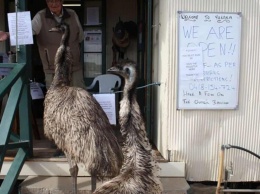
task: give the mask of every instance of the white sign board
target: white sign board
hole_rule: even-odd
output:
[[[16,44],[16,34],[17,36],[17,43],[18,45],[22,45],[33,44],[33,39],[32,28],[30,12],[28,11],[23,11],[25,12],[9,13],[8,14],[8,24],[10,36],[10,40],[11,46],[15,46]],[[17,21],[16,19],[17,17]]]
[[[240,63],[240,50],[241,28],[241,14],[237,13],[219,13],[185,12],[179,12],[178,18],[179,22],[178,31],[178,95],[177,109],[235,109],[238,105],[239,69]]]
[[[106,114],[109,120],[110,124],[115,125],[116,125],[116,111],[115,98],[115,94],[93,94],[93,96],[97,101],[100,105]]]

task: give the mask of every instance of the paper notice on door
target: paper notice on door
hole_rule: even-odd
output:
[[[98,102],[101,106],[106,114],[109,120],[110,124],[116,125],[116,113],[115,98],[115,94],[93,94],[93,95]]]
[[[44,95],[39,83],[33,82],[31,83],[30,84],[30,91],[32,99],[33,100],[39,99],[43,99],[44,97]]]

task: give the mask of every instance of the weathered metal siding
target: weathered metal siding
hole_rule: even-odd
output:
[[[167,159],[167,150],[172,150],[174,153],[170,160],[186,162],[186,178],[192,181],[217,180],[218,172],[219,152],[222,144],[228,144],[240,146],[260,154],[260,88],[260,52],[259,48],[260,42],[260,1],[258,0],[156,0],[154,3],[154,21],[161,23],[160,27],[153,29],[155,43],[153,47],[154,72],[153,79],[162,83],[160,87],[154,90],[154,111],[156,112],[154,122],[155,126],[158,130],[158,134],[157,147]],[[178,26],[177,11],[228,12],[242,12],[242,26],[241,47],[239,93],[239,106],[237,110],[176,110],[177,86],[177,30]],[[234,181],[260,181],[260,163],[257,158],[244,152],[234,149],[226,150],[225,159],[225,166],[231,161],[233,161],[234,175],[231,180]]]

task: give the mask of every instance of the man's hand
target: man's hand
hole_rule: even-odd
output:
[[[7,40],[9,36],[9,33],[7,32],[0,31],[0,42]]]

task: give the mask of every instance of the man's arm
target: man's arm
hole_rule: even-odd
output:
[[[39,34],[40,30],[41,30],[42,24],[41,18],[39,12],[34,16],[34,17],[32,21],[32,29],[33,35],[35,35]]]
[[[77,14],[75,12],[75,17],[77,24],[79,28],[79,43],[81,43],[84,39],[84,33],[81,25]]]

